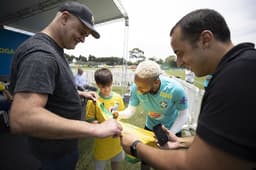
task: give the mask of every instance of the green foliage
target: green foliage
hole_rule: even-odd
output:
[[[161,59],[157,59],[157,57],[152,57],[147,59],[154,61],[159,64],[163,64],[165,62]]]
[[[89,55],[88,60],[89,61],[95,61],[96,59],[96,57],[92,55]]]
[[[169,69],[165,70],[168,75],[174,76],[178,78],[180,78],[184,80],[185,78],[185,71],[186,70],[182,69],[176,68],[178,69]],[[194,85],[201,89],[205,88],[203,87],[203,83],[205,79],[205,75],[204,77],[195,77]]]
[[[132,59],[136,59],[137,63],[144,61],[146,58],[144,54],[144,51],[138,48],[133,48],[133,49],[129,51],[129,58]]]
[[[78,60],[83,62],[87,62],[87,58],[81,55],[80,55],[78,59]]]
[[[160,58],[160,60],[159,58],[156,62],[159,64],[163,64],[164,62],[164,60]]]
[[[101,58],[96,58],[95,61],[99,63],[103,63],[109,65],[113,65],[111,66],[116,65],[121,65],[123,64],[125,60],[123,58],[115,57],[99,57]]]
[[[170,56],[165,59],[165,63],[166,63],[172,68],[177,68],[176,57],[177,56],[172,55],[174,56]]]
[[[71,55],[71,56],[67,54],[64,54],[64,56],[68,62],[68,63],[72,63],[72,62],[75,57],[76,56]]]
[[[84,65],[96,66],[100,64],[104,64],[113,66],[118,65],[128,64],[129,65],[136,65],[145,60],[146,58],[145,54],[144,56],[144,51],[138,48],[133,48],[133,49],[129,51],[129,58],[134,60],[132,61],[128,61],[121,57],[108,56],[106,57],[97,57],[90,54],[87,59],[87,57],[81,55],[78,57],[76,57],[72,55],[64,54],[65,58],[67,59],[68,63],[71,63],[75,61],[75,64]],[[159,64],[169,64],[172,68],[176,68],[175,56],[170,56],[168,57],[164,60],[159,57],[158,57],[155,56],[148,59],[156,62]]]
[[[171,69],[165,70],[166,73],[171,76],[176,76],[174,77],[180,78],[184,80],[185,78],[185,73],[183,69],[176,68],[178,69]]]

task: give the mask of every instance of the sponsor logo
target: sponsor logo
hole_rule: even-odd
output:
[[[149,111],[149,116],[153,118],[157,118],[161,117],[161,114],[160,113],[150,112]]]
[[[0,53],[3,54],[14,54],[15,52],[15,50],[14,49],[6,48],[0,48]]]

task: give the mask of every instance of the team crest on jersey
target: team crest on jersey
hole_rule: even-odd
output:
[[[163,109],[167,108],[167,104],[168,105],[166,101],[160,101],[160,107]]]

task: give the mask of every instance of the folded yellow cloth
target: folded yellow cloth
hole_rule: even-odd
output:
[[[157,146],[155,140],[154,134],[153,132],[137,126],[133,125],[129,123],[124,123],[126,122],[119,121],[121,124],[123,128],[123,134],[128,133],[136,135],[140,141],[147,145],[155,147]],[[104,121],[108,119],[113,117],[112,113],[107,109],[105,108],[103,103],[101,103],[98,101],[96,101],[95,106],[96,104],[96,109],[99,117]],[[125,158],[128,162],[133,163],[140,161],[140,160],[132,156],[133,155],[126,154],[126,156]]]

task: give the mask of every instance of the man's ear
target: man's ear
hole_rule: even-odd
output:
[[[66,25],[67,21],[70,16],[70,13],[68,11],[65,11],[61,12],[61,17],[60,15],[61,20],[61,24],[64,25]]]
[[[212,32],[209,30],[204,30],[203,32],[202,30],[200,37],[202,44],[203,48],[209,48],[211,42],[213,38],[214,37]]]
[[[154,79],[154,84],[156,85],[160,85],[160,79],[158,77],[155,81]]]

